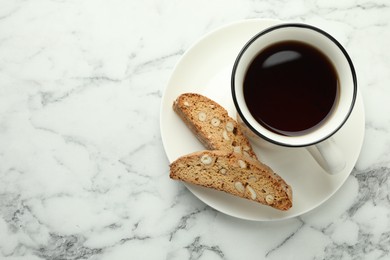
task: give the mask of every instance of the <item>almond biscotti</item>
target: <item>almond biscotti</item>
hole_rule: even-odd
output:
[[[246,156],[232,152],[214,150],[216,151],[202,151],[193,153],[179,158],[170,165],[170,177],[174,179],[226,192],[231,194],[267,205],[280,210],[287,210],[292,207],[292,191],[290,186],[267,166]]]
[[[186,93],[181,95],[174,101],[173,108],[185,123],[194,133],[197,137],[207,149],[216,150],[223,150],[230,151],[248,156],[257,159],[256,155],[253,150],[248,140],[239,128],[237,122],[229,116],[225,108],[214,101],[202,95],[193,93]]]

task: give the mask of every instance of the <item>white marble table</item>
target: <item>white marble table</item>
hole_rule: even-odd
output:
[[[27,1],[0,1],[0,259],[337,259],[390,259],[390,104],[390,6],[388,1],[226,1],[119,1],[63,1],[59,0]],[[221,213],[202,203],[180,183],[168,179],[169,163],[162,144],[159,125],[159,114],[162,95],[175,65],[186,50],[203,35],[228,23],[249,18],[269,18],[314,24],[330,32],[344,45],[353,59],[358,75],[359,88],[365,104],[366,118],[366,133],[362,151],[355,168],[339,191],[326,202],[311,212],[288,220],[273,222],[255,222],[238,219]]]

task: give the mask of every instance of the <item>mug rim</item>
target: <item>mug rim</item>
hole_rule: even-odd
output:
[[[231,77],[231,90],[234,104],[237,111],[241,119],[249,129],[253,132],[259,137],[271,143],[287,147],[303,147],[317,144],[327,139],[336,133],[345,123],[348,119],[354,107],[357,95],[357,77],[356,72],[351,59],[349,55],[343,46],[332,36],[328,33],[321,29],[312,25],[305,24],[301,23],[285,23],[273,26],[272,26],[258,33],[251,38],[243,47],[238,54],[233,66]],[[326,135],[316,141],[298,144],[291,144],[277,141],[268,137],[261,133],[252,126],[245,117],[239,106],[236,95],[235,88],[236,90],[235,79],[236,71],[241,59],[243,55],[246,51],[257,39],[266,34],[278,29],[286,28],[291,27],[307,29],[312,30],[323,35],[333,42],[339,49],[347,60],[351,73],[353,84],[353,94],[351,102],[349,109],[344,118],[342,122],[335,128]]]

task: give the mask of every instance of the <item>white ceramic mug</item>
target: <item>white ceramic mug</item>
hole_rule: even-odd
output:
[[[233,67],[232,76],[232,96],[238,115],[238,121],[244,127],[243,129],[251,140],[260,145],[269,144],[291,147],[305,147],[322,168],[329,174],[335,174],[343,170],[346,164],[345,158],[332,137],[344,124],[347,120],[353,109],[357,93],[357,80],[355,71],[351,60],[346,51],[337,40],[327,33],[320,29],[306,24],[290,24],[277,25],[260,32],[247,42],[240,52]],[[328,57],[335,69],[338,76],[339,91],[338,102],[325,122],[318,128],[302,135],[292,136],[281,135],[267,129],[257,122],[250,112],[246,104],[243,91],[245,75],[254,58],[263,50],[267,47],[276,43],[284,41],[296,41],[305,43],[311,45]]]

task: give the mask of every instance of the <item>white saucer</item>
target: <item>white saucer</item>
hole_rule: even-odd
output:
[[[185,53],[176,66],[166,88],[161,105],[160,125],[163,144],[169,161],[172,162],[179,157],[186,154],[205,149],[172,109],[173,102],[181,93],[192,92],[203,94],[216,101],[226,108],[231,116],[235,118],[236,112],[231,98],[230,81],[230,76],[233,64],[238,53],[244,44],[259,31],[281,22],[273,20],[246,20],[222,27],[204,36]],[[221,192],[193,185],[186,184],[187,188],[202,201],[217,210],[229,215],[244,219],[261,221],[272,220],[279,220],[294,217],[309,211],[320,205],[332,196],[343,184],[351,172],[358,158],[363,142],[365,123],[363,102],[359,93],[354,110],[346,124],[334,136],[336,142],[344,153],[347,160],[347,166],[343,171],[335,176],[327,175],[314,161],[304,148],[282,148],[275,150],[269,150],[254,146],[255,151],[261,160],[267,164],[291,185],[293,192],[293,206],[289,211],[284,212]]]

